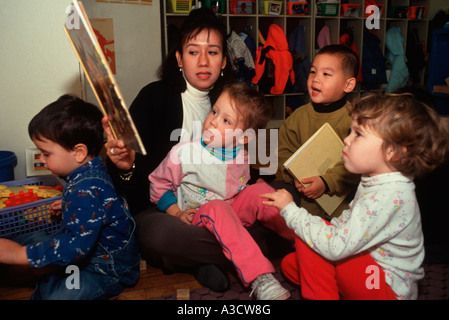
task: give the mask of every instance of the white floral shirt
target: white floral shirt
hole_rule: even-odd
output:
[[[424,277],[424,271],[422,265],[424,258],[424,244],[419,207],[417,201],[415,193],[415,186],[412,180],[396,172],[370,177],[362,177],[356,194],[348,209],[343,212],[340,217],[332,219],[331,225],[327,225],[320,217],[310,215],[305,209],[297,207],[293,202],[287,205],[281,212],[289,227],[293,229],[297,235],[315,251],[324,257],[332,261],[337,261],[365,251],[369,252],[376,262],[382,267],[386,277],[386,282],[396,294],[399,299],[416,299],[418,294],[417,282]]]

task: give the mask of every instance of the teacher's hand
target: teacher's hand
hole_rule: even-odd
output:
[[[133,164],[135,159],[135,151],[131,149],[126,148],[124,142],[115,138],[109,125],[108,120],[108,116],[104,116],[102,119],[103,128],[106,134],[107,140],[105,144],[106,154],[115,165],[118,169],[125,172],[131,170]]]

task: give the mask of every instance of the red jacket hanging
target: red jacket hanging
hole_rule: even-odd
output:
[[[295,78],[293,68],[293,59],[289,49],[286,37],[282,29],[277,24],[271,24],[269,28],[267,38],[263,47],[261,46],[257,49],[255,65],[255,70],[256,74],[252,80],[253,85],[258,83],[264,73],[266,58],[272,59],[275,68],[274,75],[275,80],[270,92],[272,94],[282,94],[290,76],[291,83],[294,84]]]
[[[360,60],[357,48],[354,42],[352,41],[351,40],[349,34],[346,33],[341,35],[339,40],[339,44],[343,45],[351,49],[352,49],[359,59],[359,63],[358,74],[356,78],[357,82],[362,82],[363,78],[362,76]]]

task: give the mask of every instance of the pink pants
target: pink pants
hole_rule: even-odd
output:
[[[247,187],[238,194],[231,203],[226,202],[222,200],[214,200],[207,203],[199,208],[193,218],[193,224],[199,226],[207,228],[210,232],[214,234],[221,246],[225,255],[233,264],[236,269],[237,273],[244,284],[248,285],[260,275],[267,273],[274,273],[275,269],[271,263],[263,254],[254,240],[245,228],[250,226],[257,220],[261,221],[264,226],[271,229],[287,239],[294,239],[294,233],[286,225],[284,220],[280,215],[276,208],[263,205],[260,194],[274,192],[275,190],[266,183],[257,183]]]
[[[322,300],[336,300],[340,299],[351,300],[397,300],[396,295],[385,281],[385,275],[382,268],[377,264],[369,253],[360,254],[340,261],[334,262],[327,260],[314,251],[305,243],[296,236],[295,241],[297,251],[288,255],[282,259],[281,268],[285,276],[295,283],[301,286],[301,291],[302,295],[305,299]],[[374,286],[370,280],[375,271],[378,278],[378,285]]]

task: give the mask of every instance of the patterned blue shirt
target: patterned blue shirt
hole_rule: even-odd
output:
[[[67,183],[63,191],[62,205],[63,227],[51,240],[28,245],[26,250],[29,263],[35,267],[41,267],[51,264],[61,265],[76,264],[84,258],[100,244],[110,252],[121,249],[130,239],[132,230],[132,225],[121,199],[116,193],[111,180],[100,157],[96,158],[73,171],[66,179]]]

